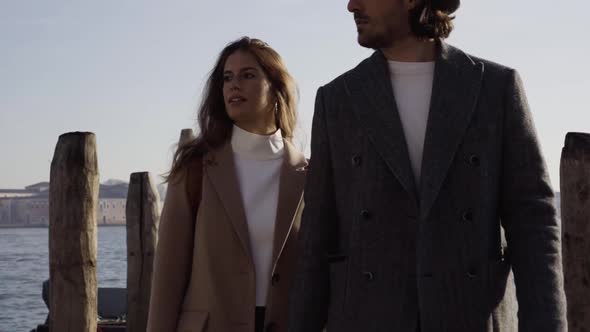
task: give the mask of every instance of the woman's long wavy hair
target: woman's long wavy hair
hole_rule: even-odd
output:
[[[460,7],[460,0],[423,0],[422,3],[410,11],[410,23],[412,31],[415,35],[421,38],[429,39],[448,38],[454,27],[452,20],[455,18],[452,14]]]
[[[247,52],[254,56],[269,81],[271,94],[270,99],[276,102],[276,127],[281,130],[283,137],[288,140],[292,139],[297,120],[296,104],[297,100],[297,88],[280,55],[266,43],[258,39],[243,37],[228,44],[221,52],[212,71],[209,76],[204,89],[202,100],[198,113],[198,124],[200,131],[199,135],[193,140],[179,145],[174,155],[171,169],[166,179],[171,180],[184,170],[189,160],[195,157],[202,157],[207,153],[221,146],[231,138],[233,123],[226,111],[223,93],[223,75],[225,63],[229,56],[238,51]]]

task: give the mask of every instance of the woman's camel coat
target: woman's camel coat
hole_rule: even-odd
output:
[[[161,218],[157,251],[155,258],[148,323],[148,332],[253,332],[255,316],[255,272],[247,223],[236,173],[231,146],[229,143],[200,159],[193,159],[188,171],[169,185]],[[287,298],[293,275],[296,251],[296,242],[303,206],[303,192],[307,163],[305,157],[295,149],[291,143],[285,141],[284,160],[280,176],[279,195],[274,239],[272,275],[267,297],[265,331],[286,331]],[[202,179],[202,192],[196,215],[193,210],[195,195],[191,194],[190,184],[198,183]]]

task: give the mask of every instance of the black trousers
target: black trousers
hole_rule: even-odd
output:
[[[264,330],[265,311],[265,307],[256,307],[255,314],[255,332],[263,332]]]

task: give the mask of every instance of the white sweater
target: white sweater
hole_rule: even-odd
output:
[[[284,143],[280,130],[269,136],[258,135],[246,131],[234,125],[231,142],[235,161],[238,180],[248,225],[252,253],[255,266],[256,280],[256,306],[265,306],[267,292],[270,280],[274,235],[279,189],[279,180],[283,161]]]
[[[434,62],[406,62],[388,61],[393,89],[394,94],[408,149],[409,155],[416,184],[419,185],[421,176],[421,169],[424,143],[429,112],[433,81],[434,73]]]

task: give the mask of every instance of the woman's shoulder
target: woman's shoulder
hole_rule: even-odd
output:
[[[169,177],[170,182],[180,183],[185,182],[199,173],[199,176],[202,171],[202,166],[207,155],[208,154],[196,153],[193,152],[185,155],[175,162],[178,164],[171,170]]]

